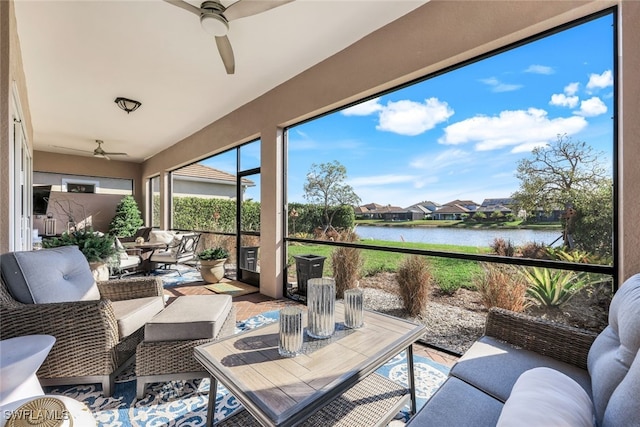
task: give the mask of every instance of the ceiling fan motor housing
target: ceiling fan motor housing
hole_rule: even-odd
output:
[[[216,1],[204,1],[201,6],[201,13],[200,20],[202,28],[208,33],[217,37],[225,36],[229,29],[228,20],[224,17],[223,13],[226,9],[223,5]]]

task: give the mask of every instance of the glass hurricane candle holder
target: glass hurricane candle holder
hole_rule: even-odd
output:
[[[284,357],[294,357],[299,354],[302,348],[303,340],[302,309],[297,307],[289,306],[280,310],[279,319],[279,343],[278,350],[280,355]]]
[[[346,327],[354,329],[362,327],[364,323],[363,298],[363,291],[358,288],[346,290],[344,293],[345,324]]]
[[[320,339],[325,339],[330,337],[335,331],[335,281],[331,278],[314,278],[307,281],[307,295],[308,317],[307,334],[313,338]]]

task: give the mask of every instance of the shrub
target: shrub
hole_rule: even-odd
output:
[[[544,243],[528,242],[521,246],[519,250],[520,255],[525,258],[538,259],[550,259],[549,249]]]
[[[398,269],[396,277],[400,287],[400,293],[404,303],[405,308],[411,316],[416,316],[422,313],[426,307],[428,301],[432,278],[429,264],[425,256],[411,255],[404,259]]]
[[[229,256],[229,252],[225,248],[221,247],[216,247],[210,248],[205,249],[197,254],[197,259],[204,261],[214,260],[227,259]]]
[[[517,269],[513,266],[492,264],[483,264],[484,274],[476,277],[475,281],[478,292],[480,293],[483,305],[488,309],[492,307],[496,307],[518,312],[522,312],[528,304],[526,298],[527,284],[523,276],[519,274]]]
[[[515,253],[515,248],[512,244],[510,240],[505,240],[501,238],[495,238],[493,242],[489,245],[494,253],[501,256],[507,256],[512,257]]]
[[[59,237],[43,240],[43,247],[47,248],[51,248],[63,246],[70,246],[74,245],[78,247],[85,257],[88,262],[109,262],[113,256],[117,253],[115,245],[115,238],[109,235],[96,232],[89,228],[76,231],[71,233],[65,232]]]
[[[567,302],[576,292],[587,284],[585,273],[577,273],[572,271],[556,270],[535,267],[531,268],[523,268],[521,271],[529,286],[526,293],[545,307],[557,307]]]
[[[338,247],[332,252],[331,261],[333,271],[333,275],[336,285],[336,297],[339,299],[343,298],[345,290],[357,287],[364,261],[362,257],[361,250],[356,248],[342,247]],[[352,242],[358,239],[357,235],[351,231],[345,231],[339,234],[339,241],[345,241]]]
[[[451,295],[455,294],[458,289],[462,286],[458,283],[454,281],[444,280],[439,280],[441,281],[437,281],[438,288],[439,288],[441,292],[447,295]]]

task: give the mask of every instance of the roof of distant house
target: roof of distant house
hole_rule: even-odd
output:
[[[184,177],[223,182],[228,182],[234,184],[236,183],[236,175],[213,168],[201,164],[195,163],[173,171],[173,175],[184,176]],[[244,185],[249,186],[253,186],[256,184],[251,180],[245,178],[241,179]]]
[[[458,204],[446,204],[434,212],[438,214],[459,213],[467,213],[471,212],[470,210]]]

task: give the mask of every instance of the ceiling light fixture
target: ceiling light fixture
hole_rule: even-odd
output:
[[[117,97],[114,102],[123,110],[127,112],[127,114],[134,111],[140,107],[141,106],[141,102],[122,97]]]

